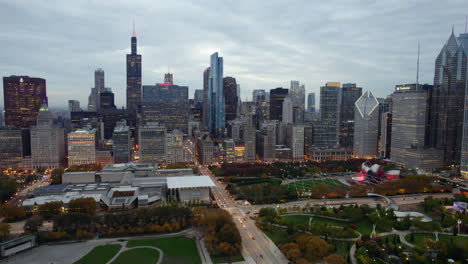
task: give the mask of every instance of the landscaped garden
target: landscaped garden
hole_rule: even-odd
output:
[[[318,224],[322,224],[328,226],[335,226],[339,227],[348,228],[354,227],[353,229],[357,231],[362,234],[370,234],[372,231],[372,223],[366,218],[356,222],[335,220],[333,219],[322,218],[317,216],[299,215],[292,215],[288,216],[282,216],[280,222],[281,224],[288,225],[292,224],[293,225],[301,225],[306,226],[309,224],[309,220],[311,217],[310,225]]]

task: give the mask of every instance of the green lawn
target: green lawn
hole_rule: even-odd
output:
[[[113,264],[127,264],[131,263],[146,264],[154,264],[159,258],[159,253],[157,250],[149,248],[137,248],[135,249],[130,249],[122,252],[112,263]]]
[[[91,251],[76,262],[73,264],[104,264],[108,262],[120,249],[122,245],[116,244],[112,245],[106,245],[98,246],[92,249]]]
[[[312,219],[312,223],[315,222],[326,223],[330,225],[335,226],[345,227],[351,224],[356,224],[356,230],[362,234],[370,234],[372,231],[372,223],[366,219],[356,222],[351,222],[341,221],[329,219],[313,216]],[[309,216],[305,215],[294,215],[290,216],[283,216],[280,221],[281,223],[286,224],[299,224],[308,225],[309,221]]]
[[[337,180],[331,179],[323,179],[321,180],[305,180],[297,181],[290,183],[289,183],[285,186],[287,187],[294,190],[298,189],[302,189],[309,190],[312,186],[316,185],[321,184],[325,185],[329,187],[346,187],[348,186],[344,184]]]
[[[280,228],[276,227],[272,227],[272,231],[268,231],[264,230],[263,231],[272,241],[274,243],[278,246],[281,244],[282,239],[283,239],[287,236],[286,231],[285,229]]]
[[[439,240],[442,241],[449,243],[451,239],[454,244],[458,246],[467,250],[468,250],[468,237],[457,236],[445,235],[440,235],[439,233]],[[414,236],[414,241],[415,242],[411,241],[411,234],[406,235],[405,238],[408,242],[416,245],[422,243],[424,239],[429,238],[434,240],[435,242],[435,236],[432,232],[432,234],[428,233],[420,234],[422,233],[415,233]]]
[[[244,258],[241,256],[237,256],[229,258],[230,257],[217,257],[211,256],[213,263],[217,264],[222,263],[228,263],[244,261]]]
[[[172,237],[170,238],[142,239],[143,240],[131,240],[127,242],[127,247],[147,246],[153,246],[161,249],[164,253],[163,263],[169,264],[188,263],[192,263],[196,264],[201,263],[200,257],[198,254],[197,248],[194,240],[184,237]]]

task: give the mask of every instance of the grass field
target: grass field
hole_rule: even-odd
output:
[[[337,180],[331,179],[323,179],[321,180],[303,180],[290,183],[287,184],[286,187],[292,189],[296,190],[296,188],[299,189],[309,190],[312,186],[316,185],[321,184],[325,185],[331,188],[336,187],[346,187],[348,186],[344,184]]]
[[[159,253],[157,250],[148,248],[137,248],[135,249],[130,249],[122,252],[112,263],[113,264],[127,264],[131,263],[146,264],[154,264],[159,258]]]
[[[116,244],[114,245],[108,245],[98,246],[92,249],[91,251],[76,262],[73,264],[87,264],[91,263],[96,264],[105,264],[120,250],[121,246],[121,245]]]
[[[349,227],[350,224],[356,224],[356,230],[362,234],[370,234],[372,231],[372,226],[371,222],[366,219],[356,222],[351,222],[341,221],[329,219],[313,216],[312,219],[312,223],[315,222],[326,223],[332,226]],[[305,215],[293,215],[291,216],[283,216],[280,221],[284,224],[294,224],[292,225],[299,224],[308,225],[309,221],[309,216]]]
[[[275,227],[274,226],[272,231],[263,231],[272,241],[272,242],[276,244],[277,246],[281,244],[282,239],[286,237],[287,236],[286,231],[286,230],[281,228]]]
[[[196,264],[201,263],[200,257],[199,257],[195,241],[189,238],[181,237],[173,237],[169,238],[144,239],[140,240],[131,240],[127,242],[127,247],[150,246],[156,247],[160,249],[164,252],[164,257],[162,263],[169,264],[188,263],[192,263]]]
[[[468,250],[468,237],[446,235],[443,235],[439,234],[438,236],[440,241],[444,241],[448,243],[449,243],[451,239],[453,243],[454,244],[466,250]],[[420,234],[416,233],[415,235],[414,233],[414,242],[409,238],[411,238],[411,234],[406,235],[405,238],[408,242],[416,245],[422,243],[424,239],[429,238],[434,240],[435,242],[435,235],[430,233]]]

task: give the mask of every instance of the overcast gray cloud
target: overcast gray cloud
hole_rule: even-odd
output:
[[[90,88],[94,83],[94,70],[99,67],[105,70],[107,86],[114,90],[117,105],[125,105],[126,72],[125,55],[129,52],[132,20],[135,20],[138,40],[138,51],[143,57],[143,85],[161,82],[169,66],[176,84],[189,85],[191,98],[195,89],[202,89],[202,71],[208,66],[210,54],[217,51],[224,57],[225,76],[234,76],[241,86],[242,98],[250,98],[252,89],[270,89],[282,86],[289,87],[289,80],[298,80],[305,83],[307,92],[318,92],[321,85],[328,81],[354,82],[381,97],[388,95],[396,84],[415,82],[417,46],[421,42],[420,81],[432,84],[435,58],[449,36],[453,23],[457,34],[465,30],[465,17],[468,13],[468,0],[401,0],[397,1],[385,0],[271,1],[238,0],[234,1],[207,0],[177,1],[132,1],[116,0],[68,1],[0,0],[0,72],[2,76],[25,75],[46,78],[50,105],[63,107],[70,98],[80,100],[82,106],[86,106]]]

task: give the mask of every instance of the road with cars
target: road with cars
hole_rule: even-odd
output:
[[[254,221],[249,218],[249,212],[244,210],[230,195],[225,189],[225,185],[216,179],[206,167],[199,167],[205,176],[209,174],[216,186],[212,188],[212,192],[219,207],[226,210],[231,213],[232,216],[241,235],[242,241],[242,254],[246,262],[247,263],[270,264],[279,264],[288,263],[287,259],[273,242],[256,226]]]

